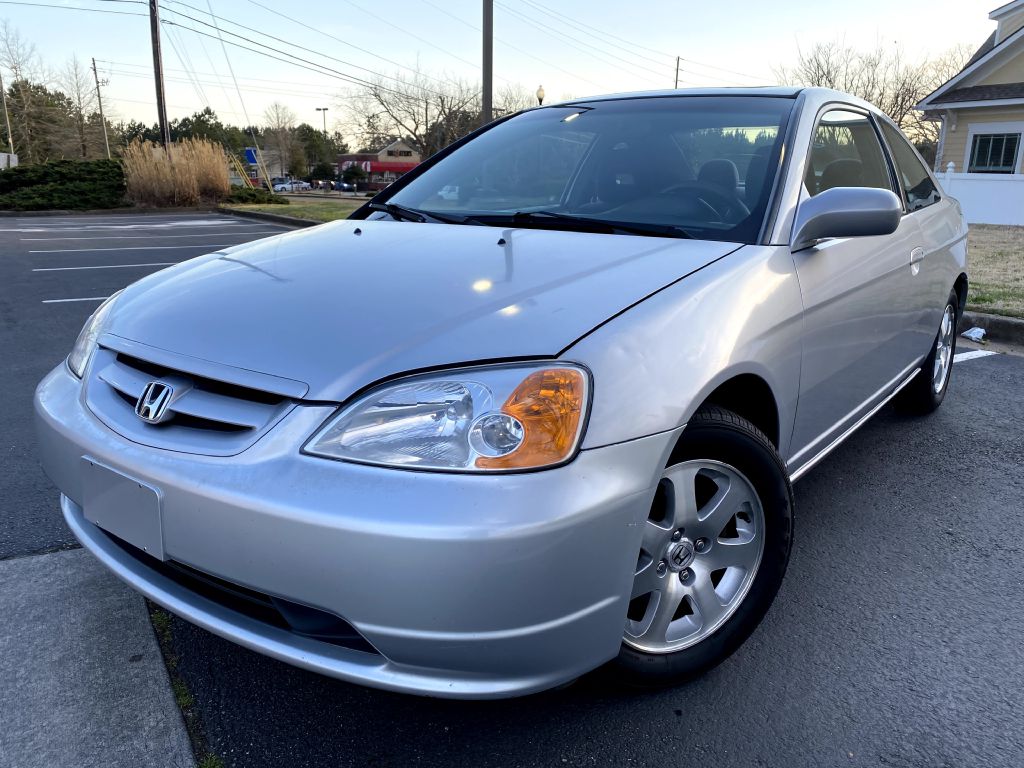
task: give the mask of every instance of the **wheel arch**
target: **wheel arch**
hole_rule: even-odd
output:
[[[966,273],[962,272],[956,278],[953,289],[957,295],[959,304],[958,313],[962,316],[966,306],[968,291],[968,277]]]
[[[735,373],[719,383],[701,400],[694,413],[704,407],[713,405],[726,409],[749,421],[765,435],[776,449],[780,449],[781,428],[778,403],[772,388],[766,380],[755,372]]]

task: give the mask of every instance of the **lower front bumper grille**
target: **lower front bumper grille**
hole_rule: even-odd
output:
[[[266,625],[287,631],[300,636],[354,650],[377,654],[376,649],[347,622],[332,613],[266,594],[220,578],[175,561],[160,561],[118,538],[97,529],[103,536],[136,561],[184,588],[223,607]]]

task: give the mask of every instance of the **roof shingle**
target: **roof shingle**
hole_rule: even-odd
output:
[[[1024,82],[971,86],[954,89],[935,99],[935,104],[1011,99],[1024,99]]]

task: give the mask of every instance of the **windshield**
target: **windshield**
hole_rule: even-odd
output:
[[[794,100],[774,97],[687,96],[625,99],[538,108],[504,121],[442,159],[388,198],[388,202],[452,220],[460,217],[474,223],[532,225],[563,229],[584,221],[658,226],[697,238],[752,243],[759,235],[778,166],[786,125]]]

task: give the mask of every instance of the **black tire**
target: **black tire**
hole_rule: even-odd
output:
[[[953,331],[951,341],[949,369],[940,390],[936,393],[933,383],[933,374],[938,347],[938,341],[941,328],[937,333],[928,356],[924,360],[918,373],[914,378],[893,400],[894,406],[902,412],[919,415],[925,415],[933,412],[941,405],[948,390],[952,374],[952,358],[956,350],[956,329],[960,314],[960,305],[959,298],[955,292],[951,292],[943,312],[943,317],[948,308],[952,308],[953,316]]]
[[[698,676],[722,662],[742,644],[759,624],[773,601],[785,574],[792,543],[794,505],[791,486],[784,464],[769,439],[751,423],[732,412],[718,407],[704,407],[692,417],[670,460],[669,466],[688,460],[714,460],[730,465],[743,473],[755,490],[764,510],[765,526],[764,551],[750,590],[731,617],[710,635],[695,645],[670,653],[647,653],[624,643],[616,660],[612,662],[611,671],[620,682],[637,687],[658,687],[676,684]]]

